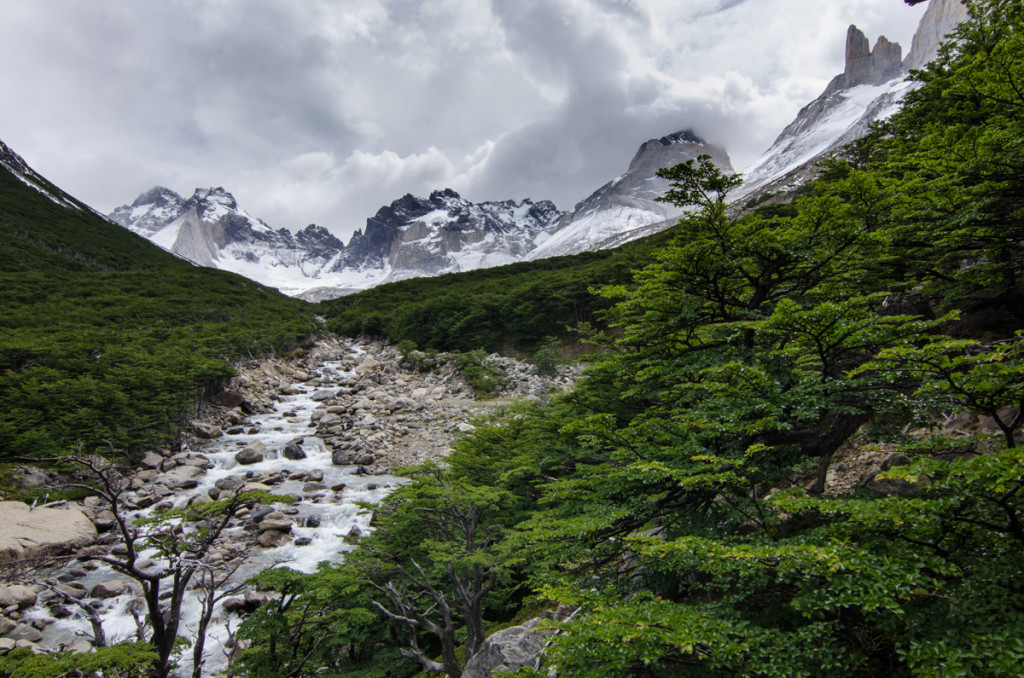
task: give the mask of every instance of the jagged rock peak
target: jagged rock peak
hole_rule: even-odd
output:
[[[199,202],[201,201],[219,204],[229,209],[237,209],[238,205],[236,200],[233,195],[222,187],[210,187],[208,188],[197,188],[192,196],[191,201]]]
[[[142,193],[135,199],[131,205],[135,207],[146,205],[159,204],[171,204],[177,202],[183,202],[183,198],[173,190],[160,186],[156,186],[148,191]]]
[[[690,129],[686,129],[663,137],[658,140],[662,145],[667,146],[676,143],[691,143],[701,145],[708,143]]]
[[[22,158],[0,139],[0,162],[7,166],[12,171],[21,174],[26,173],[29,169],[28,165]]]
[[[851,25],[847,33],[845,57],[845,68],[842,77],[842,86],[838,89],[848,89],[863,84],[879,84],[902,75],[902,47],[897,43],[891,42],[884,36],[879,37],[874,49],[870,49],[869,39],[855,25]]]

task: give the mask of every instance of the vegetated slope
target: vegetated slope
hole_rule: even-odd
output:
[[[721,197],[736,182],[707,163],[674,170],[680,203],[698,205],[630,284],[607,288],[615,350],[599,356],[571,395],[469,432],[442,468],[424,468],[380,507],[375,530],[345,564],[304,577],[265,572],[262,583],[290,597],[288,606],[264,606],[238,633],[250,643],[239,660],[251,675],[342,675],[355,659],[374,661],[385,642],[402,646],[403,656],[449,675],[469,675],[500,651],[483,643],[487,630],[538,614],[532,603],[575,609],[524,675],[619,676],[1018,676],[1024,657],[1024,476],[1024,156],[1019,152],[1024,133],[1024,1],[982,0],[971,5],[971,17],[896,114],[843,162],[831,162],[792,205],[731,217]],[[325,618],[338,619],[326,638],[315,634]]]
[[[101,217],[36,174],[4,145],[0,174],[0,360],[0,454],[5,458],[23,455],[56,455],[110,448],[134,454],[151,445],[173,444],[202,393],[232,373],[227,360],[247,354],[289,347],[312,331],[314,324],[307,306],[237,275],[195,267]]]
[[[652,251],[667,241],[672,233],[666,232],[615,249],[583,253],[429,278],[390,283],[321,304],[330,331],[349,336],[365,334],[383,336],[393,342],[412,341],[418,348],[443,350],[534,351],[550,336],[571,344],[571,329],[581,323],[596,323],[601,310],[608,309],[609,303],[591,290],[595,286],[623,283],[631,279],[631,271],[643,265]]]

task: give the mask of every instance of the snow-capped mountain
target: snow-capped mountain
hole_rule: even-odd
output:
[[[868,38],[855,26],[850,26],[847,34],[844,72],[835,77],[820,96],[802,109],[792,123],[786,127],[769,149],[744,172],[744,183],[730,198],[735,201],[763,192],[787,192],[804,183],[813,176],[815,162],[866,134],[872,122],[885,120],[897,111],[903,98],[916,84],[907,79],[910,69],[921,67],[936,56],[939,44],[956,25],[967,18],[967,10],[960,0],[932,0],[920,22],[908,57],[903,61],[901,46],[880,36],[872,49]]]
[[[24,159],[2,141],[0,141],[0,165],[7,169],[10,173],[22,182],[44,195],[58,205],[76,210],[85,209],[90,210],[92,209],[76,200],[52,184],[37,173],[26,163]]]
[[[310,286],[301,284],[302,279],[319,279],[336,261],[344,245],[325,229],[312,224],[294,235],[286,229],[275,230],[239,207],[234,197],[222,188],[197,189],[187,200],[170,189],[157,187],[138,196],[132,204],[119,207],[108,216],[114,221],[165,248],[197,264],[235,272],[265,284],[291,290]]]
[[[408,195],[380,209],[346,245],[324,228],[312,224],[294,234],[286,229],[275,229],[241,209],[233,196],[222,188],[198,189],[187,201],[170,189],[157,187],[140,195],[132,204],[119,207],[110,214],[110,219],[197,264],[236,272],[289,293],[312,299],[327,298],[388,281],[475,269],[520,261],[536,246],[535,239],[562,215],[550,201],[512,201],[472,203],[449,189],[435,192],[426,199]]]
[[[655,200],[669,189],[670,182],[655,175],[658,170],[685,162],[704,154],[710,155],[717,166],[728,173],[734,171],[726,150],[705,141],[688,129],[660,138],[647,141],[637,151],[626,172],[603,186],[576,206],[572,213],[566,215],[557,222],[552,234],[528,255],[530,260],[613,247],[671,226],[682,211],[673,205]]]

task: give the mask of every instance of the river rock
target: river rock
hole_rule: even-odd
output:
[[[29,607],[35,604],[37,599],[37,594],[35,589],[31,587],[23,585],[0,586],[0,607],[5,608],[12,606],[16,606],[19,608]]]
[[[199,438],[206,439],[213,439],[221,437],[224,434],[218,426],[197,421],[190,422],[192,432]]]
[[[6,654],[10,651],[14,649],[16,645],[16,641],[12,639],[6,638],[0,638],[0,655]]]
[[[274,531],[278,531],[284,533],[290,532],[292,528],[292,522],[282,516],[279,518],[274,518],[268,517],[261,521],[258,526],[259,532]]]
[[[15,641],[16,643],[23,640],[32,643],[38,643],[43,637],[39,630],[28,624],[20,624],[13,630],[7,633],[6,637]]]
[[[13,501],[2,501],[0,505],[0,562],[67,552],[93,543],[97,535],[96,527],[80,509],[31,508],[25,503]]]
[[[235,455],[236,462],[242,465],[248,465],[258,463],[264,461],[268,453],[266,446],[262,442],[256,441],[245,447]]]
[[[334,391],[329,390],[325,389],[321,389],[314,392],[310,397],[311,400],[318,402],[325,401],[335,397]]]
[[[158,469],[163,461],[163,457],[153,451],[147,451],[140,463],[143,467],[151,469]]]
[[[305,452],[299,444],[295,441],[291,441],[284,446],[282,453],[285,458],[291,460],[298,460],[305,459],[307,456]]]
[[[106,599],[118,596],[133,588],[133,581],[126,579],[115,579],[100,583],[94,586],[90,594],[92,598]]]
[[[165,485],[169,490],[190,489],[195,488],[199,482],[196,479],[204,474],[204,469],[196,466],[188,466],[182,465],[174,468],[166,472],[159,477],[156,482]]]
[[[240,476],[228,476],[215,481],[215,487],[222,491],[232,492],[243,486],[245,482]]]
[[[291,541],[291,536],[287,533],[276,530],[268,530],[260,533],[257,539],[257,543],[261,546],[268,548],[275,548]]]

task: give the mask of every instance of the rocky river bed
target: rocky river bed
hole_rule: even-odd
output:
[[[474,429],[473,419],[494,408],[494,403],[478,401],[449,356],[432,356],[429,368],[408,362],[394,347],[378,341],[350,342],[328,336],[298,355],[250,361],[237,366],[238,375],[193,421],[180,449],[150,450],[136,467],[124,470],[118,477],[124,514],[134,521],[172,509],[207,502],[252,489],[290,497],[290,502],[241,509],[205,559],[212,570],[231,574],[221,588],[238,587],[256,572],[278,564],[311,573],[320,561],[337,561],[351,548],[350,539],[371,529],[372,512],[362,506],[377,503],[402,480],[389,474],[393,468],[444,458],[454,438]],[[42,652],[58,650],[90,651],[94,631],[86,613],[97,611],[108,643],[131,639],[136,635],[141,586],[101,561],[126,552],[111,510],[97,496],[79,501],[29,507],[20,502],[0,501],[0,576],[0,653],[19,646]],[[537,398],[571,385],[575,371],[563,368],[553,377],[540,376],[531,365],[491,355],[491,368],[503,379],[499,400]],[[258,605],[265,594],[241,588],[218,602],[206,644],[206,675],[215,675],[230,653],[230,627],[237,627],[238,615]],[[183,603],[183,636],[194,630],[201,605],[198,596]],[[27,467],[20,470],[26,484],[54,483],[57,479],[38,469]]]

